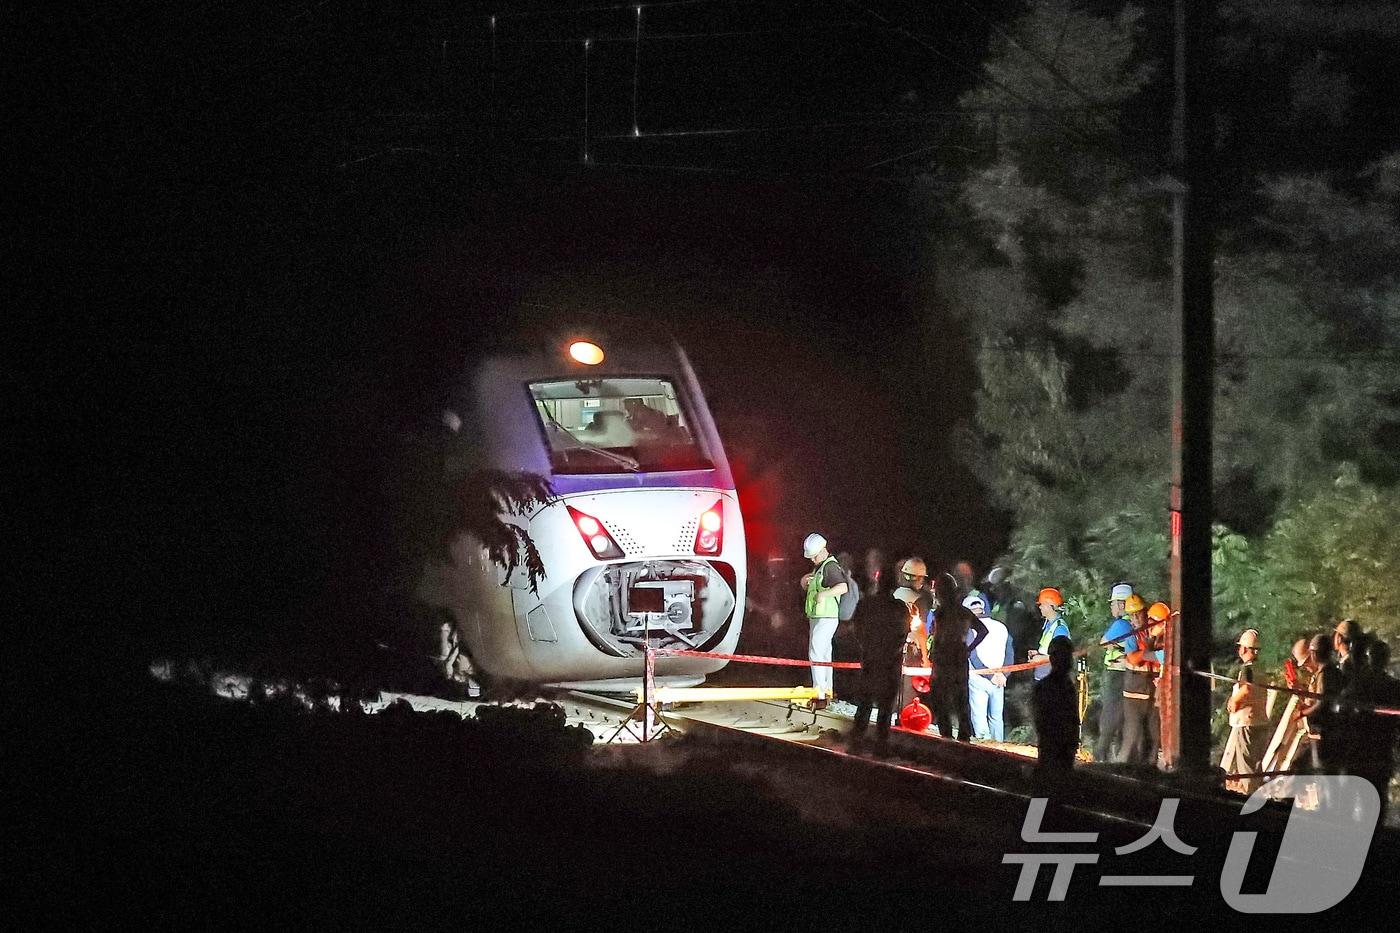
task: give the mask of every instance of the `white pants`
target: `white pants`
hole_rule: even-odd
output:
[[[1003,741],[1003,722],[1004,688],[991,683],[988,677],[974,673],[969,676],[970,707],[974,735],[979,738],[990,738],[996,741]]]
[[[813,661],[831,661],[833,651],[832,644],[839,620],[835,618],[809,618],[809,637],[808,660]],[[829,698],[833,692],[833,669],[829,666],[812,666],[812,679],[813,687],[821,698]]]

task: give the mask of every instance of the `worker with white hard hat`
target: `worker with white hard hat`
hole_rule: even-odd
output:
[[[828,549],[828,542],[820,533],[811,533],[803,541],[803,556],[813,562],[814,570],[802,576],[800,583],[806,594],[804,608],[809,621],[809,636],[808,659],[815,662],[830,662],[832,658],[832,643],[839,621],[839,598],[845,593],[848,586],[846,575]],[[812,680],[817,696],[812,705],[814,709],[824,709],[833,695],[833,670],[828,663],[812,666]]]
[[[1258,656],[1260,638],[1256,629],[1246,629],[1237,640],[1237,653],[1240,663],[1232,690],[1226,705],[1231,729],[1221,762],[1226,774],[1254,774],[1259,771],[1267,740],[1266,689],[1256,683],[1255,662]],[[1227,780],[1226,787],[1247,795],[1257,789],[1262,780],[1252,776]]]
[[[1003,707],[1007,677],[1004,672],[982,673],[989,669],[1011,666],[1015,663],[1013,642],[1006,625],[988,615],[986,597],[974,591],[963,600],[963,605],[983,622],[988,634],[969,655],[969,701],[974,738],[1004,741]]]
[[[1098,724],[1098,736],[1094,748],[1094,759],[1101,762],[1113,760],[1123,726],[1123,680],[1126,667],[1124,641],[1133,634],[1133,625],[1127,617],[1126,600],[1134,594],[1130,583],[1120,582],[1112,586],[1110,592],[1110,606],[1111,620],[1101,640],[1104,651],[1104,674],[1100,696],[1101,703]]]

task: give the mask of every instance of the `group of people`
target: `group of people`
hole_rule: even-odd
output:
[[[814,566],[799,582],[805,594],[804,609],[809,624],[808,659],[814,662],[812,674],[816,708],[824,708],[833,695],[832,642],[840,621],[838,606],[851,587],[861,587],[862,597],[855,621],[862,670],[852,743],[860,747],[872,710],[877,712],[877,745],[884,749],[901,690],[902,668],[908,659],[931,669],[928,677],[915,679],[915,690],[928,700],[940,733],[968,741],[974,736],[1002,741],[1006,668],[1015,664],[1014,638],[1007,624],[992,611],[1001,607],[991,595],[971,588],[968,582],[948,573],[930,576],[925,560],[907,557],[887,569],[874,551],[861,581],[829,551],[826,539],[815,532],[804,541],[804,555]],[[1049,645],[1055,634],[1069,634],[1056,609],[1047,618],[1044,635],[1029,654],[1030,662],[1049,655]],[[958,567],[970,579],[971,567]]]
[[[1164,659],[1166,623],[1173,613],[1165,602],[1150,603],[1127,582],[1114,583],[1109,593],[1111,620],[1099,642],[1104,650],[1097,738],[1093,750],[1094,760],[1150,765],[1155,764],[1160,743],[1160,715],[1157,705],[1157,683]]]
[[[825,537],[812,533],[804,542],[804,555],[814,566],[801,580],[809,626],[808,660],[830,663],[840,598],[856,586],[862,597],[854,618],[861,668],[851,745],[862,749],[872,712],[877,712],[876,750],[887,748],[890,725],[899,703],[905,663],[930,668],[929,678],[913,678],[914,692],[927,699],[940,735],[1004,740],[1003,707],[1008,672],[1029,669],[1035,682],[1032,696],[1039,755],[1046,766],[1071,767],[1080,744],[1079,697],[1073,678],[1075,649],[1062,613],[1065,601],[1059,589],[1047,586],[1036,594],[1039,631],[1001,569],[995,567],[979,589],[967,562],[932,577],[924,560],[910,556],[886,567],[877,550],[869,553],[861,576],[830,551]],[[1221,764],[1235,789],[1250,793],[1268,773],[1301,769],[1364,775],[1377,785],[1384,801],[1392,767],[1391,750],[1400,716],[1373,715],[1375,707],[1400,707],[1400,683],[1388,675],[1389,648],[1347,619],[1331,634],[1298,640],[1283,670],[1284,686],[1294,690],[1280,716],[1272,715],[1280,704],[1257,671],[1260,632],[1249,628],[1236,639],[1237,666],[1226,708],[1231,729]],[[1150,602],[1128,582],[1118,582],[1109,591],[1110,618],[1099,641],[1104,656],[1094,760],[1149,765],[1157,762],[1161,730],[1156,686],[1165,661],[1166,625],[1174,613],[1165,602]],[[811,670],[819,708],[833,697],[832,667],[820,663]],[[1035,639],[1019,664],[1014,646],[1016,638]]]
[[[1240,662],[1227,706],[1231,730],[1221,765],[1227,775],[1227,784],[1248,794],[1270,775],[1293,770],[1351,774],[1367,778],[1379,790],[1383,812],[1393,768],[1392,751],[1400,721],[1400,682],[1389,674],[1390,646],[1374,634],[1366,633],[1355,619],[1344,619],[1331,631],[1296,640],[1283,666],[1283,691],[1264,685],[1255,670],[1260,634],[1247,629],[1236,644]]]

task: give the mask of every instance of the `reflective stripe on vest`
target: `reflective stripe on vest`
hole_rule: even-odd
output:
[[[822,588],[822,580],[826,564],[836,562],[834,557],[830,556],[815,568],[808,585],[804,607],[807,618],[839,618],[839,598],[831,594],[818,600],[817,595],[818,590]]]
[[[1123,641],[1119,640],[1105,647],[1104,660],[1106,668],[1120,670],[1124,669],[1122,665],[1126,656],[1126,652],[1123,646]]]
[[[1048,655],[1049,644],[1053,639],[1054,632],[1064,622],[1058,615],[1056,618],[1047,622],[1043,627],[1038,646],[1038,652],[1043,655]]]

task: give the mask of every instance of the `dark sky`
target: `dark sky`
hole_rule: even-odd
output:
[[[569,4],[264,1],[116,6],[86,17],[12,12],[6,66],[16,97],[18,273],[38,287],[15,317],[35,339],[17,342],[17,429],[46,479],[53,463],[75,464],[80,479],[61,493],[78,522],[65,531],[60,563],[35,567],[54,593],[76,576],[98,579],[98,606],[128,605],[155,629],[269,629],[294,616],[314,628],[361,611],[390,550],[385,489],[398,438],[433,412],[475,346],[509,314],[622,313],[666,322],[690,350],[739,474],[757,552],[795,548],[805,531],[820,526],[841,546],[916,547],[936,558],[972,557],[983,568],[1004,545],[1007,529],[953,455],[946,432],[970,413],[974,375],[959,332],[929,304],[931,219],[911,206],[909,179],[918,168],[952,169],[978,154],[965,118],[947,112],[979,73],[992,21],[1005,20],[1015,3],[694,0],[643,4],[639,46],[636,7],[597,1]],[[1298,45],[1299,16],[1256,23],[1222,83],[1229,174],[1247,191],[1255,170],[1364,164],[1395,131],[1395,69],[1349,25],[1317,36],[1321,57]],[[1356,63],[1349,119],[1286,149],[1275,145],[1310,63]],[[1168,95],[1146,93],[1133,122],[1164,127]],[[1156,6],[1146,26],[1159,40],[1169,33]]]
[[[756,549],[796,552],[801,535],[820,526],[841,546],[919,547],[940,557],[992,558],[1005,535],[941,436],[970,406],[970,367],[955,353],[924,357],[924,221],[909,210],[902,153],[954,139],[956,121],[945,113],[970,79],[986,38],[984,20],[918,4],[746,3],[715,1],[645,6],[639,52],[634,8],[559,14],[546,4],[268,3],[255,10],[211,4],[104,11],[99,18],[56,24],[54,48],[17,58],[40,145],[21,190],[36,197],[34,243],[64,246],[41,272],[41,313],[66,323],[31,359],[35,387],[63,369],[78,406],[34,406],[36,434],[73,436],[70,454],[83,473],[70,567],[104,566],[101,602],[133,604],[155,626],[265,629],[290,616],[325,620],[366,605],[360,589],[388,553],[383,488],[395,438],[436,405],[480,335],[509,311],[618,311],[667,321],[690,350],[745,488]],[[880,20],[905,22],[965,65],[948,65]],[[83,455],[89,436],[102,436],[106,458]]]

